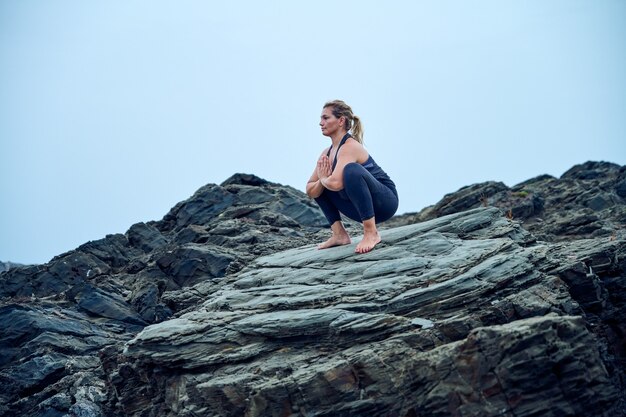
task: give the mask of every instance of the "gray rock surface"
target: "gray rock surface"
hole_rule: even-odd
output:
[[[143,380],[151,380],[150,398],[158,401],[160,415],[280,416],[433,415],[580,415],[592,409],[599,415],[615,415],[621,404],[620,387],[606,368],[596,335],[585,329],[583,316],[589,304],[587,289],[597,279],[584,274],[579,283],[568,277],[573,267],[554,259],[569,256],[568,249],[536,243],[531,235],[495,208],[481,208],[384,231],[382,247],[366,255],[354,255],[354,244],[322,252],[310,245],[258,258],[251,265],[216,286],[200,285],[179,290],[181,299],[188,293],[199,293],[204,302],[177,318],[147,327],[127,344],[118,368],[134,370],[128,378],[114,378],[116,392],[130,392]],[[595,242],[583,258],[592,265],[604,263],[599,253],[624,254],[625,242]],[[119,408],[129,415],[143,415],[154,406],[121,394]],[[605,265],[605,270],[623,269],[623,264]],[[174,392],[186,392],[183,399]]]
[[[550,241],[568,240],[603,236],[608,237],[619,234],[624,237],[624,226],[626,222],[626,207],[624,203],[626,196],[626,167],[607,162],[594,162],[590,161],[573,167],[567,171],[558,179],[548,175],[542,175],[521,183],[510,188],[501,183],[487,182],[464,187],[456,192],[448,194],[438,203],[415,214],[397,217],[391,224],[398,225],[422,221],[482,206],[494,206],[503,209],[508,217],[522,222],[525,228],[541,240]]]
[[[15,268],[0,274],[0,415],[41,416],[531,416],[625,416],[626,240],[624,233],[624,167],[592,162],[573,167],[559,179],[541,176],[512,188],[495,182],[470,186],[415,215],[396,216],[382,232],[384,241],[370,254],[355,255],[354,244],[320,251],[314,245],[325,238],[324,219],[313,203],[299,191],[247,174],[236,174],[220,185],[209,184],[173,208],[161,221],[135,224],[124,234],[110,235],[57,257],[47,264]]]

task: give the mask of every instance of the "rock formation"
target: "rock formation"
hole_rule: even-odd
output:
[[[500,182],[489,182],[468,186],[446,196],[434,206],[428,207],[414,215],[399,216],[393,221],[397,225],[422,221],[482,206],[494,206],[502,208],[510,219],[524,222],[523,226],[540,240],[551,241],[558,241],[605,236],[609,237],[620,232],[626,222],[626,210],[623,203],[626,198],[626,167],[606,162],[588,162],[571,168],[558,179],[548,175],[541,175],[510,188]]]
[[[0,273],[5,272],[12,268],[25,266],[24,265],[18,263],[10,262],[6,262],[0,261]]]
[[[0,275],[0,415],[43,416],[464,416],[625,416],[626,352],[626,234],[626,166],[591,162],[572,168],[559,179],[542,175],[511,188],[497,182],[466,187],[419,213],[395,217],[382,232],[383,241],[372,253],[357,255],[351,245],[320,251],[313,244],[325,238],[324,219],[312,202],[298,190],[239,173],[219,185],[206,185],[189,199],[176,205],[161,221],[135,224],[127,232],[85,244],[42,265],[14,268]]]

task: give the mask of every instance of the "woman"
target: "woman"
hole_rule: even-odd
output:
[[[317,165],[307,184],[306,191],[309,196],[315,199],[324,213],[331,227],[332,236],[317,248],[322,249],[352,243],[341,221],[340,213],[363,224],[364,232],[363,238],[356,247],[355,252],[364,253],[371,251],[382,240],[375,225],[389,219],[395,214],[398,206],[398,197],[395,185],[389,177],[376,163],[363,146],[363,132],[360,119],[354,115],[350,106],[338,99],[325,104],[321,116],[320,124],[323,135],[330,137],[332,144],[321,153]]]

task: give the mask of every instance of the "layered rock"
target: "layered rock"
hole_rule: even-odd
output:
[[[220,185],[211,184],[201,188],[191,198],[178,204],[160,221],[134,224],[125,234],[109,235],[100,240],[89,242],[44,264],[12,268],[0,276],[0,382],[4,388],[0,394],[0,415],[73,415],[90,416],[109,415],[102,407],[109,399],[108,384],[97,353],[108,347],[121,350],[124,343],[147,325],[171,318],[179,305],[164,302],[164,294],[200,282],[219,282],[227,273],[240,269],[257,256],[307,243],[325,221],[315,204],[295,189],[268,182],[252,175],[236,174]]]
[[[482,206],[494,206],[503,209],[508,217],[522,222],[525,228],[537,236],[539,240],[552,241],[570,240],[600,236],[617,236],[624,237],[624,224],[626,224],[626,208],[624,204],[626,197],[626,168],[609,162],[590,162],[574,166],[558,179],[548,175],[542,175],[521,183],[510,188],[500,182],[491,181],[464,187],[456,192],[448,194],[436,204],[412,215],[400,216],[393,221],[395,225],[411,223],[425,220]]]
[[[585,329],[586,288],[594,279],[567,284],[569,269],[556,258],[570,256],[561,249],[536,243],[531,235],[494,208],[477,209],[384,231],[382,247],[366,255],[354,255],[354,244],[321,252],[311,245],[263,257],[216,287],[202,284],[179,291],[202,294],[203,304],[175,319],[146,328],[126,345],[125,355],[110,367],[126,371],[123,379],[113,371],[112,381],[121,398],[117,409],[128,415],[144,415],[158,403],[158,415],[282,416],[431,415],[580,415],[591,409],[598,415],[616,415],[622,399],[619,380],[607,368],[607,359],[597,335]],[[608,252],[620,258],[626,249],[625,242],[594,242],[586,259],[592,267]],[[139,402],[131,395],[142,381],[152,381]],[[604,265],[605,270],[623,270],[624,264]],[[571,295],[580,288],[582,303]],[[610,362],[612,372],[618,363]]]
[[[135,224],[125,233],[90,242],[43,265],[15,268],[0,275],[0,414],[32,416],[242,416],[445,416],[531,416],[626,415],[624,398],[625,364],[626,237],[622,234],[624,202],[621,184],[626,169],[608,163],[585,163],[567,172],[561,179],[542,176],[510,189],[499,183],[477,184],[445,197],[442,202],[415,215],[397,216],[383,232],[383,241],[372,253],[357,255],[351,245],[320,251],[313,244],[322,240],[324,219],[313,203],[297,190],[238,173],[220,185],[208,185],[174,207],[161,221]],[[590,209],[598,219],[588,223],[576,221]],[[585,228],[596,221],[600,228]]]

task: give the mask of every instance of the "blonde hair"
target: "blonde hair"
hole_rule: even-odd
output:
[[[346,123],[346,130],[351,132],[355,140],[356,140],[363,145],[363,127],[360,118],[353,114],[351,107],[341,100],[333,100],[326,103],[322,108],[332,108],[332,113],[336,118],[345,117]]]

